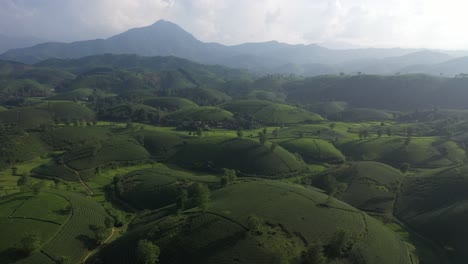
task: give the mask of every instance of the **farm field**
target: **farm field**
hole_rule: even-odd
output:
[[[390,76],[369,75],[362,72],[311,77],[303,76],[307,71],[299,71],[295,74],[270,74],[197,63],[171,56],[165,57],[107,54],[65,59],[53,58],[32,65],[0,60],[0,235],[0,263],[49,264],[203,263],[344,264],[358,263],[377,264],[463,264],[468,262],[468,232],[464,225],[468,219],[468,115],[463,87],[468,87],[464,75],[455,78],[402,73]],[[453,107],[445,101],[442,91],[458,101]],[[238,60],[248,62],[252,60],[242,56]],[[253,59],[261,64],[274,62]]]

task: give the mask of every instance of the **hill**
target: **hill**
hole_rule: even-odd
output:
[[[220,122],[232,119],[233,114],[227,111],[217,107],[207,106],[202,106],[200,107],[194,107],[184,108],[177,111],[168,115],[167,118],[171,120],[176,122],[185,121],[199,121],[216,122]]]
[[[182,190],[187,188],[193,182],[199,182],[216,186],[219,186],[220,180],[219,176],[209,175],[202,175],[196,174],[186,171],[172,169],[162,164],[157,164],[151,169],[132,172],[124,176],[120,181],[122,187],[119,191],[119,197],[132,205],[133,207],[141,209],[158,209],[175,203]]]
[[[315,122],[325,120],[320,116],[318,115],[299,108],[288,105],[275,103],[267,101],[255,100],[238,100],[236,101],[232,101],[222,105],[223,108],[233,113],[252,117],[259,122],[266,124],[289,124],[309,122]]]
[[[382,76],[375,75],[323,76],[291,81],[284,84],[283,88],[288,91],[287,101],[290,103],[310,104],[314,102],[342,101],[348,103],[349,107],[360,108],[364,108],[381,109],[403,111],[413,111],[416,109],[433,109],[435,105],[441,108],[458,109],[464,109],[466,99],[468,95],[464,88],[468,82],[466,78],[447,78],[439,76],[433,76],[418,74],[406,75]]]
[[[411,226],[421,233],[444,247],[446,251],[452,258],[452,263],[463,263],[468,256],[467,252],[464,249],[467,244],[465,239],[467,234],[464,227],[464,223],[468,217],[467,204],[467,196],[465,191],[468,181],[466,174],[468,170],[467,166],[459,166],[450,168],[429,170],[418,174],[413,177],[407,177],[402,186],[402,190],[397,203],[397,215]]]
[[[195,107],[198,105],[193,102],[187,99],[178,97],[159,97],[155,98],[150,98],[143,101],[143,104],[166,111],[170,112],[189,107]]]
[[[349,156],[356,160],[368,160],[379,161],[393,165],[398,166],[403,163],[408,163],[416,167],[428,167],[432,168],[442,166],[449,166],[463,162],[466,158],[463,149],[453,142],[449,141],[440,141],[436,138],[426,137],[416,137],[412,138],[407,146],[405,144],[405,138],[393,137],[383,137],[379,138],[374,138],[359,140],[348,141],[338,144],[338,148],[347,156]]]
[[[95,225],[104,225],[105,219],[109,217],[103,207],[81,195],[67,192],[56,191],[58,192],[44,192],[35,197],[30,193],[22,193],[0,198],[0,229],[3,235],[0,244],[1,259],[7,263],[36,263],[53,264],[63,257],[72,263],[77,263],[83,260],[86,254],[96,246],[93,232],[90,226]],[[23,257],[18,252],[19,241],[28,234],[37,234],[39,248],[29,256]],[[110,234],[110,230],[107,230],[106,234]]]
[[[281,146],[287,150],[292,153],[299,153],[303,160],[309,163],[324,162],[339,163],[345,161],[345,156],[330,143],[327,141],[321,139],[305,138],[301,138],[297,139],[277,140]]]
[[[345,228],[351,244],[344,254],[335,255],[328,253],[329,259],[335,263],[348,263],[354,261],[361,261],[367,263],[411,263],[411,254],[405,242],[372,218],[346,204],[338,201],[314,190],[282,183],[266,181],[254,181],[233,184],[214,192],[205,213],[201,213],[196,210],[189,210],[180,215],[166,218],[138,226],[127,234],[99,253],[90,263],[96,263],[100,261],[116,263],[125,263],[135,258],[135,246],[139,239],[149,239],[161,248],[160,262],[184,263],[266,263],[299,261],[309,245],[321,241],[325,248],[331,243],[334,236],[339,228]]]
[[[361,210],[368,212],[386,215],[387,217],[393,214],[395,200],[399,190],[399,186],[403,179],[403,175],[397,170],[385,164],[374,162],[355,162],[348,163],[336,168],[333,168],[323,173],[323,177],[331,176],[341,183],[346,183],[346,188],[337,195],[341,200]],[[323,178],[315,181],[323,181]]]
[[[94,120],[94,112],[85,106],[71,102],[62,102],[52,101],[50,102],[44,102],[34,106],[13,108],[6,111],[0,112],[0,121],[4,124],[15,125],[23,129],[35,129],[45,125],[46,126],[54,123],[65,122],[69,124],[70,122],[87,121]]]
[[[210,136],[191,140],[184,145],[169,161],[187,168],[209,170],[219,170],[223,168],[227,168],[236,170],[243,174],[250,176],[281,177],[301,170],[303,166],[297,157],[280,147],[278,147],[273,151],[267,146],[262,145],[252,140],[248,139],[231,138],[219,136]]]

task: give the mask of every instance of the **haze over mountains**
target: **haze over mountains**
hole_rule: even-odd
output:
[[[468,72],[468,57],[464,57],[468,52],[440,51],[433,50],[393,48],[329,49],[315,44],[303,45],[294,45],[273,41],[257,43],[248,43],[232,46],[228,46],[216,43],[206,43],[199,40],[175,24],[164,20],[160,20],[150,26],[131,29],[125,32],[106,39],[100,39],[67,43],[51,42],[39,44],[28,48],[19,48],[10,50],[0,55],[0,59],[16,61],[32,64],[51,58],[78,58],[92,55],[109,53],[116,54],[135,54],[143,56],[175,56],[207,64],[219,64],[236,68],[244,68],[260,73],[276,73],[310,75],[337,74],[341,72],[352,74],[362,73],[373,74],[421,73],[451,76],[461,73]],[[19,43],[16,47],[22,47]],[[0,51],[4,45],[0,45]]]

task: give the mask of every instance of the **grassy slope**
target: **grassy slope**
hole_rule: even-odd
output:
[[[287,150],[292,153],[299,153],[304,160],[309,163],[318,162],[328,162],[345,161],[345,156],[341,152],[334,147],[334,145],[325,140],[309,138],[301,138],[297,139],[283,140],[278,140],[279,144]]]
[[[17,246],[23,234],[30,233],[39,233],[41,244],[41,252],[36,252],[26,259],[21,259],[21,263],[55,263],[48,258],[44,258],[44,252],[48,255],[55,259],[65,256],[69,257],[71,263],[79,263],[90,248],[94,247],[93,234],[89,226],[93,224],[98,225],[103,225],[107,214],[101,206],[81,195],[67,192],[58,191],[56,192],[44,192],[37,196],[33,196],[27,192],[1,198],[0,211],[0,229],[2,233],[2,238],[0,241],[0,251],[2,255],[2,260],[11,259],[15,260],[13,247]],[[71,211],[64,210],[71,205]]]
[[[194,107],[184,108],[177,111],[169,115],[171,119],[183,121],[217,121],[215,122],[222,121],[232,119],[233,114],[227,111],[217,107],[207,106],[202,106],[200,107]]]
[[[169,111],[173,111],[189,107],[195,107],[198,105],[193,102],[187,99],[178,97],[156,97],[158,98],[153,98],[147,99],[143,101],[144,104],[155,108],[159,108],[162,110]]]
[[[429,170],[408,178],[404,182],[401,193],[398,200],[397,215],[407,223],[426,236],[442,245],[453,258],[454,263],[463,263],[468,256],[465,249],[467,245],[466,238],[468,235],[465,226],[468,219],[468,196],[465,191],[468,187],[468,166],[440,169]]]
[[[303,165],[297,160],[295,156],[282,148],[278,147],[272,152],[268,146],[264,146],[254,141],[247,139],[232,138],[219,136],[212,136],[193,139],[189,142],[179,151],[172,157],[170,161],[188,168],[196,168],[205,169],[212,167],[216,169],[227,168],[234,169],[246,174],[253,174],[267,176],[281,175],[297,171],[301,169]]]
[[[418,167],[429,167],[450,166],[466,159],[464,152],[461,148],[452,142],[441,142],[435,137],[413,137],[409,145],[404,146],[405,138],[399,137],[382,137],[380,138],[371,138],[360,140],[346,141],[339,143],[338,148],[346,155],[352,157],[356,160],[373,160],[391,163],[392,164],[399,164],[405,162]],[[441,148],[445,148],[445,152],[441,151]]]
[[[356,162],[354,163],[346,164],[336,169],[333,169],[327,172],[335,176],[338,181],[348,183],[347,189],[340,195],[340,199],[359,209],[376,213],[381,213],[391,215],[393,211],[394,202],[398,191],[399,185],[404,176],[397,170],[385,164],[374,162]]]
[[[184,185],[184,182],[201,182],[207,184],[213,184],[218,185],[220,181],[219,177],[211,175],[199,175],[186,171],[170,169],[166,165],[160,164],[156,164],[150,169],[131,172],[125,176],[122,182],[123,186],[123,191],[121,198],[133,205],[134,207],[144,209],[156,209],[174,203],[180,192],[180,187]]]
[[[222,107],[230,112],[253,116],[257,120],[263,123],[272,124],[288,124],[319,121],[323,120],[322,116],[295,107],[283,104],[279,104],[266,101],[256,100],[238,100],[222,105]]]
[[[175,263],[273,263],[277,261],[297,261],[308,243],[319,241],[327,245],[337,228],[342,228],[359,238],[351,251],[356,260],[366,263],[411,263],[407,246],[403,241],[377,221],[352,207],[311,189],[295,185],[269,181],[253,181],[236,183],[214,192],[206,212],[202,214],[192,210],[182,215],[165,219],[138,227],[101,252],[100,258],[110,263],[125,263],[134,258],[136,241],[144,236],[153,239],[162,249],[161,261]],[[259,219],[259,233],[246,230],[248,215],[256,215]],[[350,263],[345,259],[335,259],[333,263]]]

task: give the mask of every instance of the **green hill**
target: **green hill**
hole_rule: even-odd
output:
[[[183,89],[176,92],[177,96],[181,97],[186,98],[200,105],[217,105],[225,102],[231,100],[231,97],[222,92],[218,90],[206,88],[195,88]]]
[[[339,120],[348,122],[371,121],[379,121],[392,120],[393,118],[392,114],[388,112],[381,110],[366,108],[350,108],[340,112],[328,115],[329,119],[335,120]]]
[[[71,102],[63,101],[59,102],[55,101],[53,102],[44,102],[34,106],[13,108],[9,110],[0,112],[0,122],[5,124],[16,125],[23,129],[32,129],[40,127],[42,125],[50,125],[56,122],[63,122],[68,121],[68,122],[81,120],[86,121],[94,120],[94,112],[88,108],[79,104]]]
[[[332,263],[357,263],[406,264],[413,263],[408,247],[399,237],[372,218],[352,207],[311,189],[277,182],[262,181],[236,183],[214,192],[205,213],[201,213],[196,210],[189,210],[180,215],[166,218],[138,226],[127,234],[102,250],[90,263],[127,263],[135,258],[135,248],[139,239],[149,239],[161,248],[160,263],[290,263],[301,262],[301,256],[311,243],[322,243],[326,249],[341,228],[346,230],[345,243],[350,243],[343,254],[334,255],[332,250],[324,252]]]
[[[267,124],[289,124],[320,121],[324,120],[321,116],[293,106],[283,104],[279,104],[266,101],[254,100],[239,100],[237,101],[233,101],[222,105],[223,108],[233,113],[251,116],[258,121]]]
[[[453,263],[464,263],[468,256],[468,254],[465,249],[468,244],[466,240],[468,233],[464,225],[468,219],[468,197],[466,190],[468,187],[468,166],[462,166],[443,169],[437,169],[429,170],[408,178],[404,181],[397,205],[397,216],[402,219],[423,235],[441,245],[452,258]]]
[[[65,163],[72,168],[79,171],[93,169],[99,166],[107,165],[112,162],[119,162],[124,163],[140,161],[147,159],[150,156],[146,149],[133,139],[124,137],[114,136],[114,137],[101,143],[92,145],[87,145],[80,148],[73,149],[65,153],[64,158]]]
[[[192,140],[186,143],[169,161],[188,168],[199,169],[217,169],[228,168],[237,170],[244,174],[270,177],[273,176],[280,176],[292,173],[302,169],[303,165],[295,156],[281,147],[277,147],[273,152],[268,146],[264,146],[254,141],[247,139],[232,138],[216,136],[204,137]]]
[[[183,145],[184,137],[178,134],[169,132],[161,131],[143,131],[144,139],[144,146],[150,154],[154,157],[158,159],[166,159],[170,157],[176,153]]]
[[[43,143],[38,135],[33,133],[24,134],[9,132],[11,133],[5,133],[4,131],[0,131],[0,168],[4,168],[10,166],[14,166],[14,164],[28,161],[47,153],[48,149],[47,145]]]
[[[429,167],[448,166],[466,161],[466,157],[463,149],[453,142],[449,141],[441,141],[435,137],[415,137],[411,138],[410,142],[406,147],[405,142],[406,138],[400,137],[383,137],[379,138],[372,138],[342,142],[337,147],[347,156],[351,157],[355,160],[372,160],[387,163],[394,165],[398,165],[402,163],[408,163],[417,167]]]
[[[176,121],[199,121],[218,122],[232,119],[233,114],[227,111],[217,107],[205,106],[200,107],[196,107],[184,108],[177,111],[167,116],[168,119]]]
[[[200,182],[213,185],[218,186],[220,181],[219,177],[211,175],[199,175],[191,173],[187,171],[177,170],[171,169],[162,164],[157,164],[151,169],[132,172],[124,176],[121,182],[122,188],[119,194],[120,198],[130,203],[133,207],[141,209],[157,209],[175,203],[176,200],[183,188],[187,188],[190,182]]]
[[[97,246],[90,225],[104,225],[105,220],[108,216],[104,208],[91,200],[81,195],[67,192],[42,192],[37,197],[27,192],[0,198],[0,230],[2,234],[0,241],[0,256],[3,263],[34,263],[55,264],[62,256],[67,258],[72,263],[80,263],[88,252]],[[26,257],[22,257],[17,250],[20,240],[28,234],[37,234],[39,241],[39,250]]]
[[[308,163],[321,162],[342,162],[345,160],[345,156],[338,150],[334,146],[334,145],[327,141],[319,139],[307,138],[300,138],[298,139],[278,140],[279,144],[287,150],[292,153],[296,153],[300,154],[303,159]]]
[[[168,111],[170,112],[189,107],[195,107],[198,105],[193,102],[187,99],[178,97],[156,97],[158,98],[153,98],[147,99],[143,101],[143,104],[156,108],[158,108],[164,111]]]
[[[318,102],[307,105],[307,109],[311,111],[319,114],[323,116],[328,118],[329,117],[344,111],[347,107],[348,107],[346,102],[337,102],[334,101],[330,102]]]
[[[78,100],[87,101],[93,94],[93,89],[87,88],[79,88],[68,92],[62,93],[59,94],[48,98],[48,100]]]
[[[163,113],[161,110],[142,104],[133,104],[129,103],[127,104],[121,104],[111,108],[105,111],[104,113],[100,115],[100,118],[107,120],[126,122],[130,120],[141,123],[158,123]]]
[[[349,204],[364,211],[382,214],[392,215],[394,203],[397,194],[399,190],[399,186],[403,179],[403,175],[397,170],[385,164],[374,162],[356,162],[345,164],[335,169],[328,170],[326,174],[335,177],[338,182],[343,182],[347,184],[347,188],[339,195],[340,199]]]

